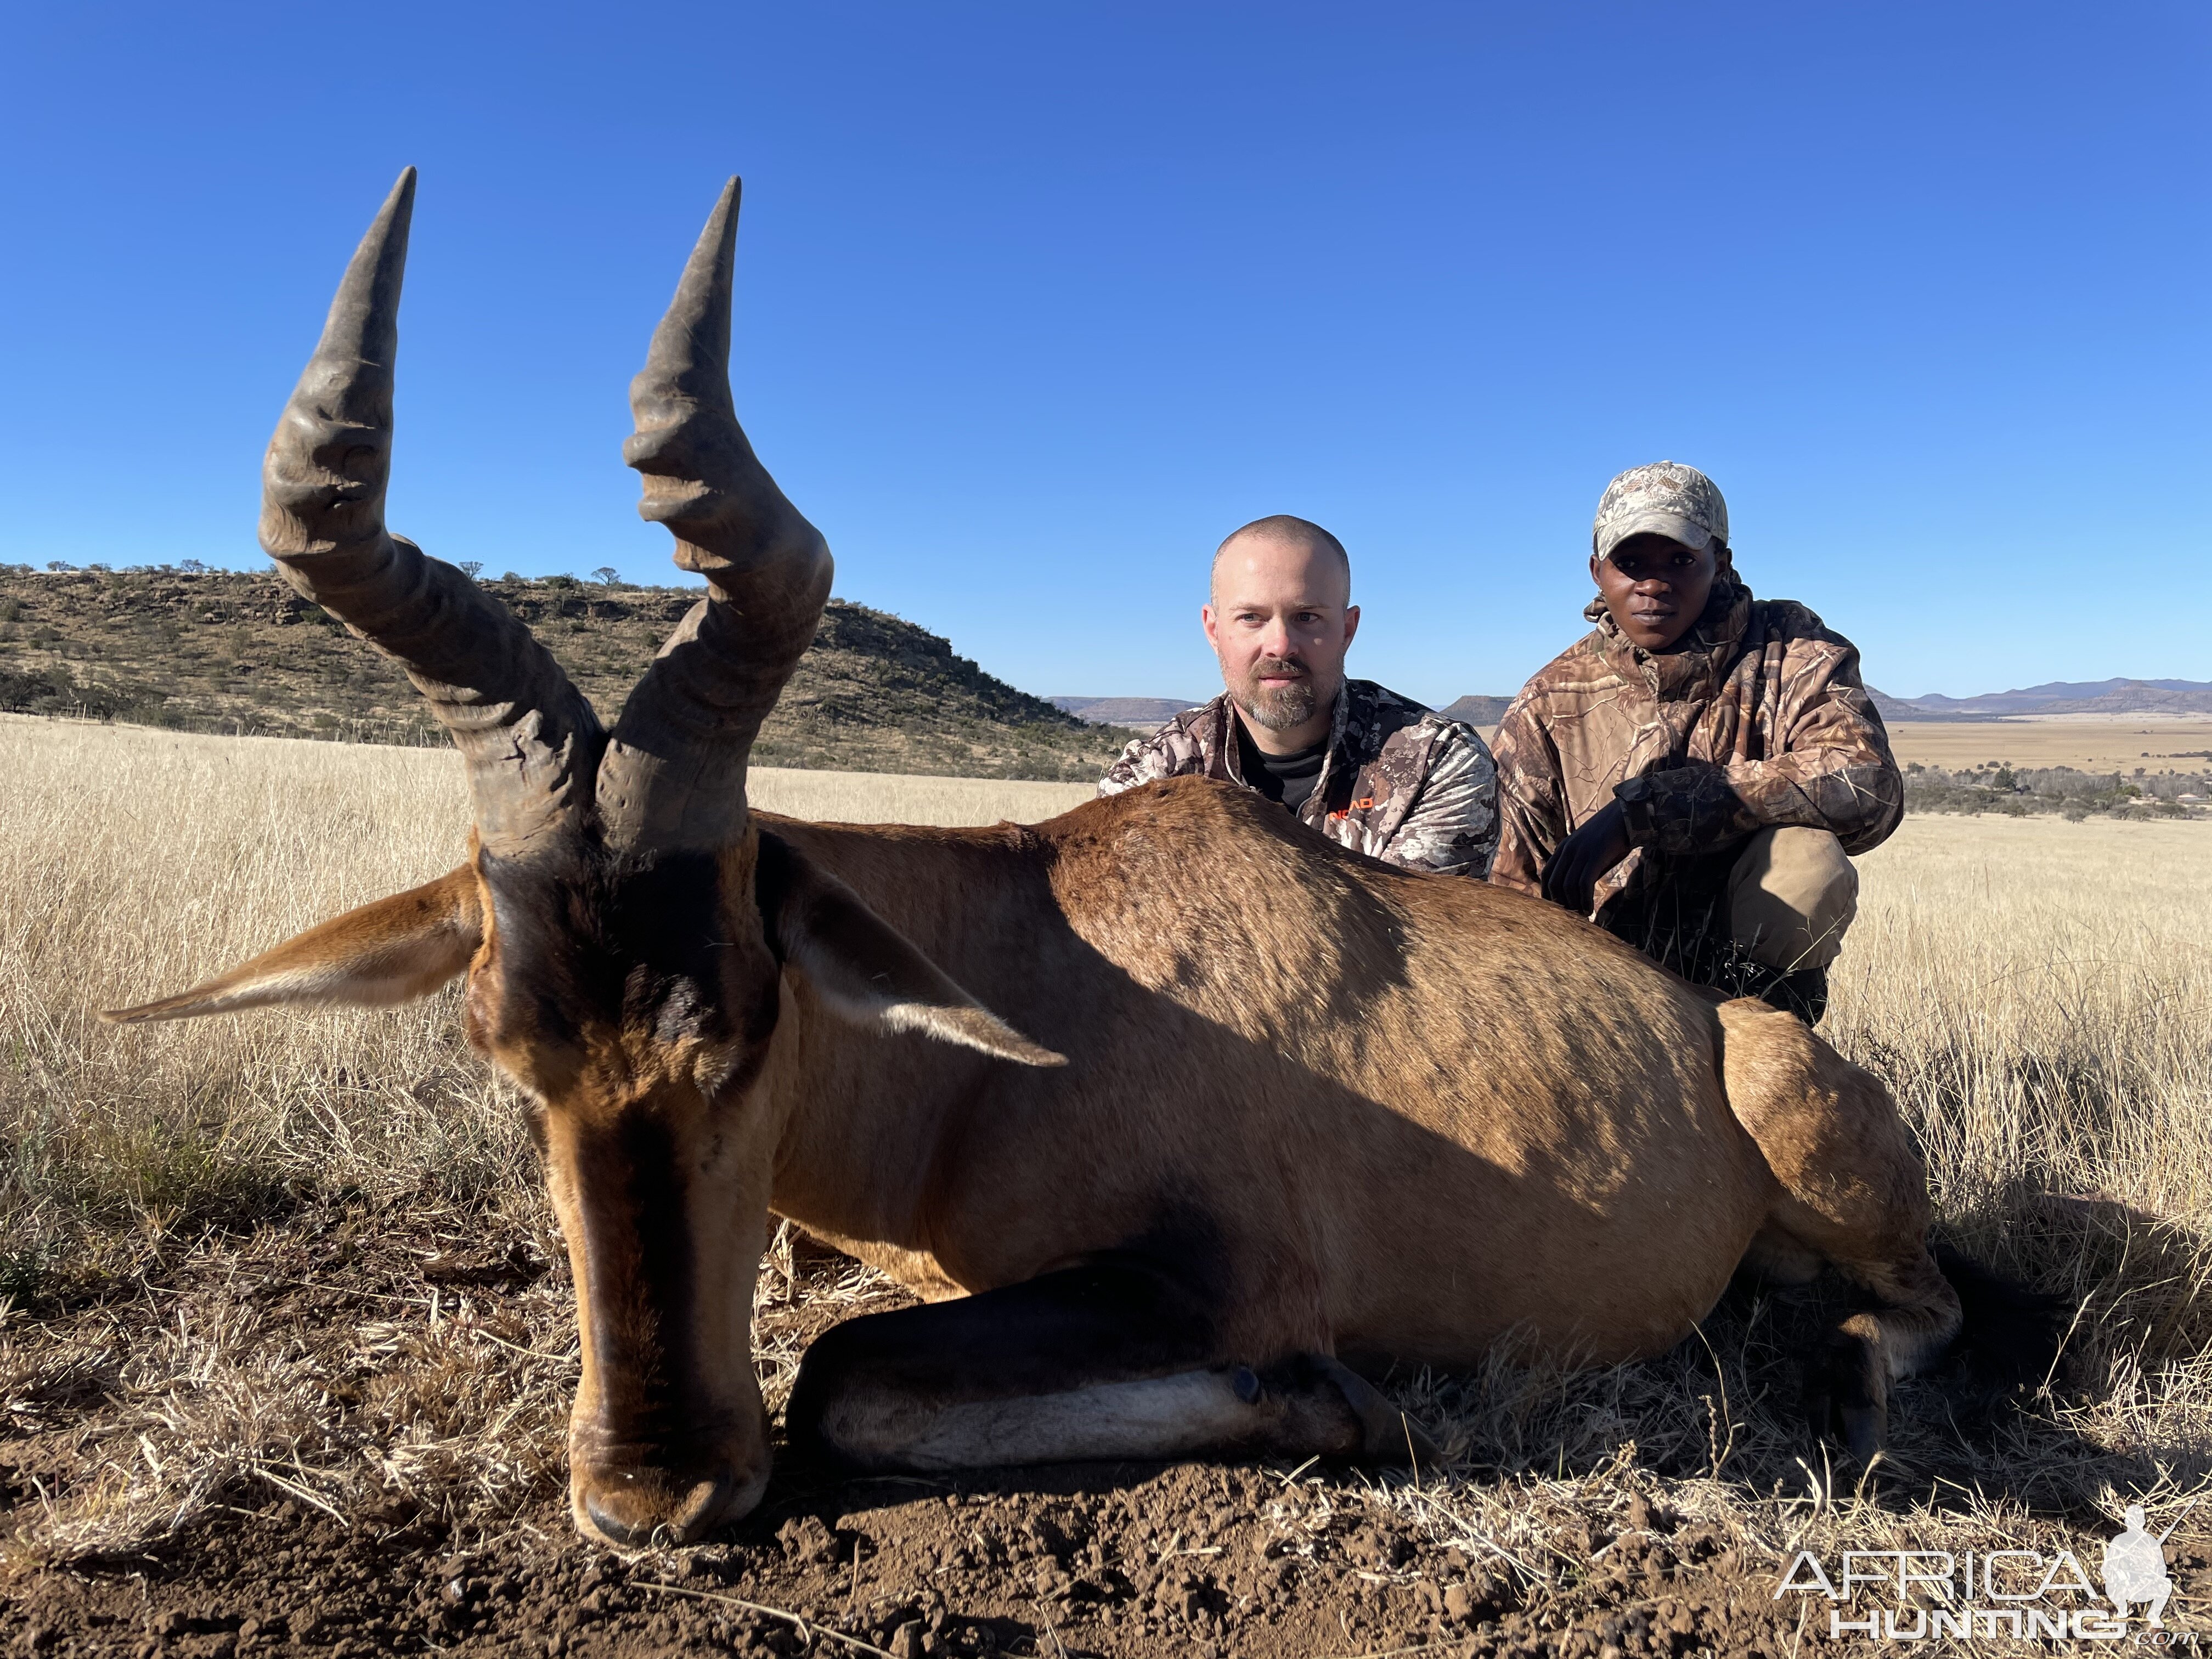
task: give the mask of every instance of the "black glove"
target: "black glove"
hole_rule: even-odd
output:
[[[1541,888],[1543,897],[1585,918],[1590,914],[1595,886],[1604,875],[1628,857],[1632,848],[1622,806],[1617,801],[1606,805],[1568,836],[1542,868]]]

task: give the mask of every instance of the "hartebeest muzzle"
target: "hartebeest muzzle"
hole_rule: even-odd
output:
[[[744,1224],[744,1173],[716,1156],[717,1126],[704,1103],[672,1113],[665,1101],[639,1105],[599,1121],[565,1113],[549,1127],[548,1166],[574,1264],[583,1364],[569,1435],[573,1504],[579,1524],[618,1543],[685,1542],[754,1505],[770,1467],[763,1407],[750,1363],[748,1319],[761,1241]]]

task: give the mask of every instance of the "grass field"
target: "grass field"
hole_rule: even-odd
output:
[[[0,1562],[19,1572],[190,1532],[253,1487],[356,1516],[395,1491],[483,1528],[556,1487],[574,1343],[557,1265],[483,1315],[435,1291],[338,1316],[321,1348],[234,1287],[246,1268],[307,1284],[373,1248],[403,1214],[432,1282],[442,1257],[550,1261],[559,1255],[514,1101],[461,1042],[453,993],[396,1012],[237,1017],[124,1030],[97,1024],[94,1011],[176,988],[353,903],[426,879],[459,860],[465,817],[458,764],[443,752],[245,740],[5,718],[0,738],[0,1500],[9,1465],[27,1471]],[[2212,825],[1916,818],[1864,861],[1863,913],[1837,974],[1829,1036],[1890,1081],[1927,1152],[1947,1231],[1976,1253],[2066,1297],[2074,1322],[2063,1385],[2027,1417],[1961,1453],[1931,1419],[1900,1431],[1897,1480],[1879,1490],[1826,1485],[1800,1459],[1761,1304],[1717,1315],[1704,1340],[1661,1360],[1575,1379],[1514,1371],[1407,1380],[1405,1398],[1453,1438],[1458,1461],[1419,1486],[1331,1481],[1328,1503],[1391,1518],[1441,1547],[1559,1550],[1560,1536],[1648,1497],[1713,1530],[1737,1559],[1772,1564],[1784,1547],[1941,1536],[1948,1549],[2033,1537],[2088,1538],[2130,1498],[2193,1549],[2212,1531],[2212,1503],[2190,1509],[2212,1465]],[[799,816],[945,823],[1042,818],[1088,797],[1086,787],[761,772],[757,803]],[[878,1292],[842,1269],[803,1291],[787,1240],[768,1275],[762,1350],[773,1401],[787,1385],[799,1339],[771,1316],[805,1296],[830,1313]]]
[[[2086,772],[2132,774],[2135,770],[2191,772],[2212,771],[2212,720],[2154,719],[2113,720],[2067,716],[1984,721],[1894,721],[1886,727],[1899,762],[1963,769],[1987,763],[2018,767],[2070,767]],[[1495,727],[1485,727],[1486,741],[1494,736]]]
[[[2108,720],[2066,716],[1996,721],[1896,721],[1887,726],[1893,746],[1901,763],[1918,763],[1955,769],[1988,763],[2021,767],[2071,767],[2086,772],[2132,774],[2135,770],[2195,772],[2212,770],[2212,720],[2155,719]]]

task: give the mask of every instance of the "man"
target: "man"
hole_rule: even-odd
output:
[[[1226,692],[1127,747],[1098,786],[1102,796],[1170,776],[1200,774],[1255,790],[1340,843],[1405,868],[1481,877],[1488,866],[1497,830],[1494,769],[1488,750],[1474,730],[1369,681],[1345,678],[1342,663],[1360,618],[1351,601],[1348,556],[1336,537],[1303,519],[1277,514],[1240,528],[1217,550],[1201,624],[1221,663]]]
[[[1600,593],[1584,611],[1596,629],[1533,677],[1509,708],[1496,736],[1502,829],[1490,879],[1562,903],[1690,977],[1735,994],[1759,994],[1814,1024],[1826,1006],[1826,972],[1856,913],[1856,876],[1848,857],[1880,845],[1900,820],[1904,789],[1882,724],[1860,681],[1856,648],[1794,601],[1756,601],[1734,570],[1725,502],[1711,480],[1692,467],[1666,461],[1624,471],[1607,487],[1596,514],[1589,569]]]

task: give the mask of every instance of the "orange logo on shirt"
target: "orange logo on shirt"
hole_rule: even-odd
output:
[[[1332,819],[1341,819],[1349,816],[1352,811],[1372,810],[1376,805],[1376,799],[1370,796],[1356,799],[1349,803],[1346,808],[1330,813]]]

